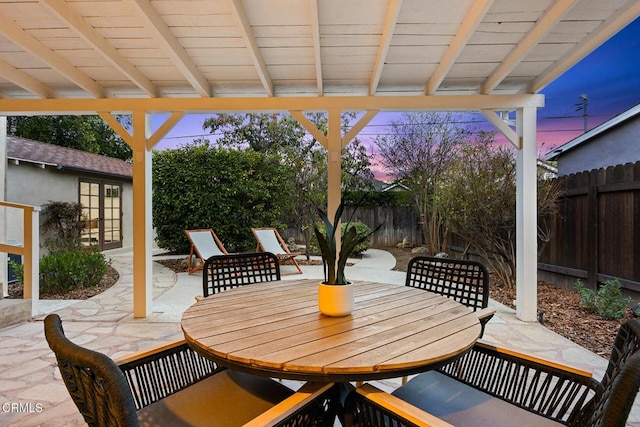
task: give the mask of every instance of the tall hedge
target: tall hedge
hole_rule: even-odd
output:
[[[292,190],[290,173],[281,163],[279,157],[251,151],[244,151],[209,147],[205,145],[192,145],[183,148],[153,152],[153,224],[156,230],[158,246],[183,253],[189,252],[189,245],[184,233],[185,229],[212,228],[228,250],[234,252],[251,250],[255,248],[255,242],[250,227],[280,226],[279,219],[289,199],[288,195]]]

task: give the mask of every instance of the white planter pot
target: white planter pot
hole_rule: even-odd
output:
[[[340,317],[349,315],[354,310],[354,294],[352,284],[342,285],[329,285],[321,283],[320,282],[318,290],[318,307],[321,313],[333,317]]]

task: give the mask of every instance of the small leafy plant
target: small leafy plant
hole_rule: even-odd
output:
[[[108,270],[110,262],[106,261],[104,255],[95,249],[82,249],[78,250],[71,250],[63,252],[54,252],[43,257],[40,262],[40,288],[42,293],[47,293],[62,294],[71,290],[94,286],[98,285]]]
[[[42,211],[43,221],[41,226],[44,233],[44,237],[43,246],[50,252],[63,252],[69,250],[81,248],[80,234],[86,225],[86,221],[82,218],[82,207],[80,203],[66,202],[49,202],[43,206]]]
[[[381,228],[382,224],[379,225],[373,230],[363,234],[359,234],[356,228],[352,223],[350,218],[344,229],[340,244],[340,250],[338,256],[338,248],[337,235],[338,229],[335,225],[339,223],[344,207],[343,200],[336,211],[333,222],[330,221],[326,213],[322,209],[317,208],[318,213],[324,226],[324,232],[316,225],[314,225],[314,230],[320,249],[322,256],[324,268],[324,283],[332,285],[344,285],[348,284],[346,277],[344,272],[348,257],[352,254],[360,244],[364,242],[374,233]],[[352,214],[356,211],[358,206],[357,205]]]
[[[627,307],[631,304],[631,298],[623,297],[618,279],[608,280],[596,291],[585,287],[583,283],[578,279],[575,286],[576,290],[580,296],[581,301],[588,309],[593,311],[605,319],[610,320],[618,319],[624,315]]]
[[[353,255],[359,255],[363,253],[371,247],[371,238],[369,237],[360,243],[354,248]],[[355,227],[357,232],[359,236],[365,235],[371,232],[371,228],[365,224],[358,221],[351,222],[351,226]],[[320,251],[319,246],[317,240],[314,235],[309,244],[312,252],[316,253]],[[325,234],[326,230],[323,222],[318,222],[317,226],[319,230],[322,234]],[[341,224],[341,232],[343,235],[346,231],[346,224]]]
[[[54,294],[58,295],[78,289],[97,286],[108,271],[111,262],[106,260],[103,254],[94,248],[87,248],[58,252],[54,252],[43,256],[39,264],[40,276],[40,294]],[[24,266],[10,259],[9,264],[15,273],[18,282],[24,283]]]

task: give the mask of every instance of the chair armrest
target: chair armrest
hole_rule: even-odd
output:
[[[484,334],[485,326],[493,316],[497,310],[490,308],[487,307],[476,311],[475,311],[481,326],[481,330],[480,337],[481,339]]]
[[[185,344],[187,342],[183,339],[172,341],[172,342],[160,344],[152,347],[129,354],[125,356],[114,358],[115,363],[120,366],[122,365],[126,365],[131,362],[135,362],[148,356],[167,351],[171,351],[175,348]]]
[[[350,393],[347,403],[346,426],[354,426],[381,427],[389,424],[400,427],[408,426],[429,427],[452,427],[450,424],[408,403],[369,384],[363,384]],[[363,414],[367,413],[366,420]]]
[[[579,377],[583,377],[585,379],[592,379],[592,373],[578,368],[553,361],[549,359],[538,357],[533,355],[502,347],[497,346],[485,340],[480,339],[476,342],[475,347],[485,349],[496,353],[496,354],[517,358],[523,361],[527,361],[551,368],[569,372]]]
[[[123,358],[119,358],[116,362],[126,378],[134,398],[136,409],[140,409],[179,391],[218,372],[224,368],[220,367],[197,353],[188,346],[184,339],[173,342],[135,353]]]
[[[481,391],[515,405],[550,419],[567,424],[577,419],[594,398],[602,392],[602,386],[589,372],[548,360],[493,345],[479,339],[471,350],[458,359],[440,368],[440,372]]]
[[[496,309],[495,309],[487,307],[476,311],[475,312],[480,322],[484,324],[490,320],[494,315],[496,313]]]
[[[338,401],[339,395],[334,383],[307,383],[294,394],[244,425],[244,427],[296,426],[309,424],[309,420],[323,421],[314,425],[332,425],[337,413]]]

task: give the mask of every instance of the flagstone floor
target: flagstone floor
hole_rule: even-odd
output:
[[[44,338],[42,321],[46,313],[54,311],[61,316],[66,334],[75,342],[116,358],[165,342],[182,338],[180,320],[182,312],[194,302],[194,296],[201,293],[201,276],[197,274],[175,273],[157,263],[153,263],[153,313],[145,319],[134,319],[132,315],[132,256],[126,252],[115,252],[110,255],[114,266],[120,273],[120,279],[116,285],[100,295],[84,301],[55,302],[41,301],[42,314],[29,321],[0,329],[0,426],[21,426],[63,427],[85,425],[67,392],[55,363],[55,359]],[[600,378],[606,367],[607,361],[536,323],[525,323],[518,320],[512,310],[492,301],[498,311],[487,327],[484,338],[497,344],[533,353],[539,356],[594,372],[595,378]],[[372,250],[350,269],[350,277],[403,284],[404,273],[391,271],[396,261],[388,252]],[[283,275],[284,280],[305,277],[322,278],[321,267],[303,266],[304,275]],[[629,426],[640,427],[640,407],[637,402],[628,421]],[[375,382],[380,388],[390,391],[400,385],[399,379]]]

